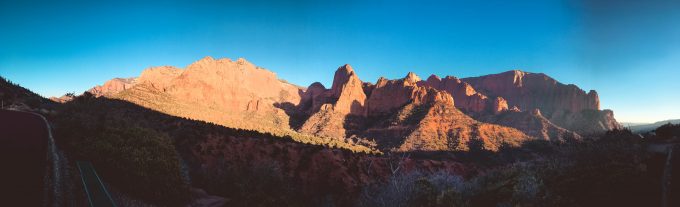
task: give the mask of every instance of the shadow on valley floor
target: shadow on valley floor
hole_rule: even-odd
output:
[[[88,93],[60,106],[56,115],[51,116],[49,121],[53,122],[56,142],[74,160],[91,160],[105,182],[134,198],[145,200],[153,204],[168,205],[183,205],[191,200],[190,186],[206,189],[210,193],[222,191],[232,193],[219,195],[230,198],[231,205],[237,205],[240,199],[252,202],[259,198],[247,197],[254,195],[256,191],[269,192],[265,189],[280,189],[272,184],[257,186],[259,190],[230,189],[240,187],[236,185],[216,186],[213,181],[206,179],[208,172],[247,170],[253,165],[233,166],[229,169],[210,169],[214,159],[208,159],[226,153],[249,156],[257,151],[242,151],[223,152],[221,148],[225,148],[224,140],[241,140],[250,144],[271,145],[275,143],[286,145],[297,145],[321,151],[322,146],[309,145],[294,142],[288,137],[277,137],[270,134],[247,130],[233,129],[204,122],[171,116],[124,101],[104,98],[95,98]],[[299,191],[281,190],[272,195],[288,196],[286,201],[305,200],[301,198],[294,199]],[[287,177],[279,176],[280,182],[286,181]],[[242,178],[249,175],[241,172]]]
[[[487,152],[454,153],[432,152],[411,152],[408,156],[412,158],[424,157],[442,159],[457,159],[462,162],[483,163],[478,170],[479,173],[468,178],[436,174],[407,173],[393,176],[385,184],[373,186],[364,191],[360,200],[363,206],[520,206],[659,206],[661,202],[661,180],[666,156],[648,153],[644,142],[637,136],[624,129],[610,132],[597,140],[592,140],[554,145],[548,143],[534,142],[524,148],[502,150],[490,156]],[[671,188],[669,197],[671,206],[677,205],[679,193]],[[514,156],[530,154],[539,155],[529,159],[519,159]],[[670,164],[674,167],[680,167],[680,160]],[[507,162],[511,164],[498,164]]]
[[[274,103],[273,106],[282,110],[291,118],[289,118],[289,122],[288,124],[291,129],[298,130],[304,123],[309,117],[309,116],[300,109],[294,104],[289,102],[286,102],[282,103]]]
[[[417,169],[427,165],[430,169],[447,169],[452,173],[464,175],[466,171],[459,162],[430,163],[426,160],[395,161],[384,156],[377,156],[324,146],[296,142],[290,137],[281,137],[249,130],[234,129],[209,123],[172,116],[142,107],[129,102],[101,97],[97,98],[88,93],[59,106],[57,112],[49,117],[53,125],[57,144],[74,160],[88,160],[92,162],[106,183],[133,198],[160,205],[184,205],[192,200],[191,188],[203,188],[209,193],[227,198],[227,206],[317,206],[323,204],[346,206],[354,204],[358,195],[364,186],[383,181],[395,173],[392,168],[407,164]]]
[[[387,153],[383,157],[297,142],[288,137],[279,137],[266,133],[230,128],[200,121],[171,116],[124,101],[96,97],[86,94],[60,106],[56,114],[50,117],[58,144],[72,158],[92,161],[105,182],[129,196],[160,205],[180,206],[192,201],[191,187],[201,188],[212,194],[227,198],[226,206],[319,206],[324,205],[347,206],[448,206],[452,205],[475,206],[517,205],[540,206],[654,206],[660,204],[660,179],[663,166],[659,156],[647,153],[645,147],[646,143],[628,131],[613,131],[599,139],[558,145],[542,141],[527,142],[522,148],[501,148],[498,152],[476,151],[457,153],[436,151],[432,152]]]

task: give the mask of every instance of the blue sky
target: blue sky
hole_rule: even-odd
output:
[[[236,58],[243,57],[259,66],[269,69],[290,82],[305,86],[317,80],[329,86],[334,69],[345,63],[352,64],[362,80],[375,82],[378,77],[399,78],[411,70],[424,78],[432,74],[462,77],[475,76],[515,69],[545,73],[564,83],[573,83],[585,90],[596,89],[599,93],[603,108],[612,108],[618,121],[647,122],[680,117],[680,6],[680,0],[616,1],[612,0],[572,1],[286,1],[248,1],[242,2],[210,1],[135,1],[11,1],[0,1],[0,75],[5,77],[44,96],[58,96],[67,92],[79,93],[114,77],[133,77],[149,66],[171,65],[183,67],[205,56]]]

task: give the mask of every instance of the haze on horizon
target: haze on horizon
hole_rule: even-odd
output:
[[[335,2],[293,1],[288,2],[258,0],[245,2],[203,2],[191,1],[135,2],[113,1],[106,2],[78,1],[0,1],[0,75],[46,97],[72,92],[79,93],[112,78],[137,76],[144,69],[151,66],[171,65],[183,67],[205,56],[236,58],[243,57],[257,65],[276,72],[280,78],[304,87],[318,80],[329,87],[334,69],[345,63],[352,64],[363,81],[375,82],[380,76],[399,78],[411,71],[424,78],[430,75],[466,77],[496,73],[514,69],[544,73],[563,83],[572,83],[587,91],[593,89],[598,91],[603,108],[613,109],[619,122],[651,122],[680,117],[680,96],[677,90],[680,84],[680,0],[620,1],[609,0],[581,1],[522,1],[518,2],[494,1],[481,2],[467,1],[377,1],[371,2],[351,1]]]

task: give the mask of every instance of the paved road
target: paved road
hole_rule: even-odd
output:
[[[80,161],[76,163],[81,174],[82,181],[87,195],[90,206],[95,207],[114,207],[116,206],[101,180],[97,174],[93,166],[90,162]]]
[[[47,163],[47,145],[48,129],[43,119],[36,115],[29,113],[4,110],[0,110],[0,201],[2,206],[42,206],[44,197],[44,180]]]

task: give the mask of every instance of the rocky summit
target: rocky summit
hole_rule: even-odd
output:
[[[611,110],[601,110],[598,94],[593,90],[587,92],[571,84],[564,84],[542,73],[533,73],[515,70],[478,77],[462,78],[447,76],[443,78],[433,75],[424,80],[414,73],[408,73],[404,78],[392,80],[381,77],[375,83],[362,81],[359,77],[360,72],[348,64],[340,66],[335,72],[332,84],[329,88],[317,82],[305,88],[294,85],[280,79],[271,71],[258,67],[242,58],[235,60],[206,57],[182,69],[169,66],[155,67],[144,70],[139,78],[113,79],[88,91],[94,95],[126,100],[148,108],[172,115],[210,122],[230,127],[250,129],[277,134],[292,134],[374,147],[382,151],[467,151],[475,149],[495,151],[503,147],[518,146],[528,140],[548,140],[558,142],[581,139],[620,127]]]

